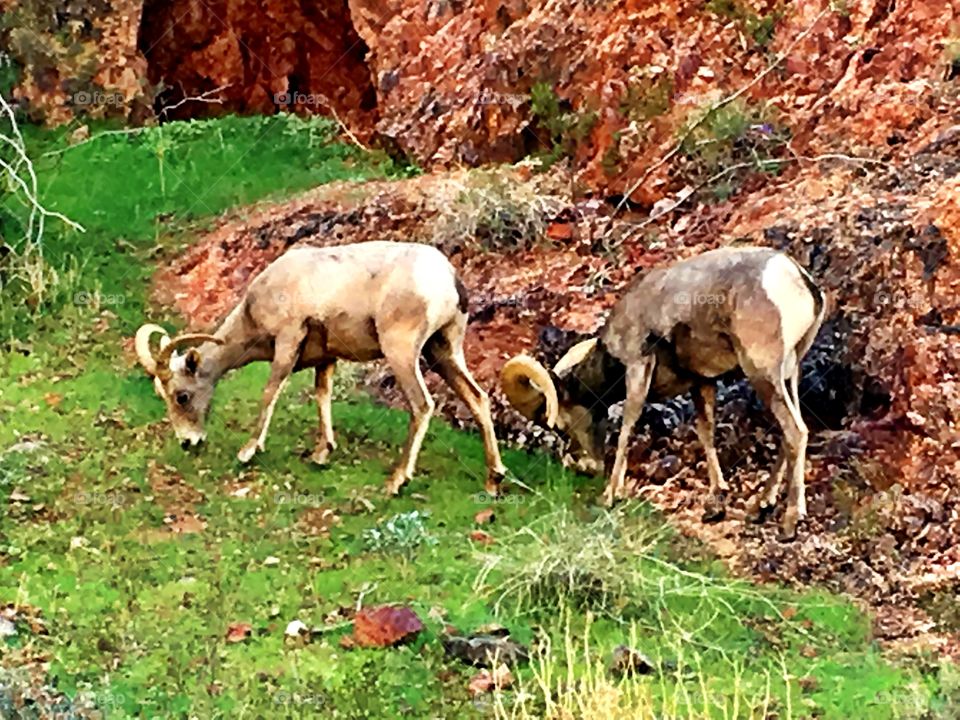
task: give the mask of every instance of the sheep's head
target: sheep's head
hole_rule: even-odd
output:
[[[597,347],[597,338],[577,343],[562,357],[551,371],[530,356],[518,355],[509,360],[500,372],[504,391],[509,401],[521,415],[539,424],[558,431],[570,440],[570,449],[576,457],[576,467],[583,472],[598,473],[604,471],[603,444],[605,428],[593,411],[596,398],[585,397],[581,387],[582,382],[574,370],[590,357]]]
[[[167,404],[167,413],[177,438],[184,449],[198,444],[204,440],[206,435],[204,427],[206,417],[209,410],[215,381],[202,367],[202,358],[199,350],[193,346],[182,353],[177,350],[186,346],[207,342],[222,344],[222,340],[208,334],[183,334],[171,339],[164,329],[158,325],[146,324],[137,331],[135,342],[136,353],[141,364],[154,381],[155,391]],[[155,353],[150,348],[151,337],[156,334],[160,335],[159,351]]]

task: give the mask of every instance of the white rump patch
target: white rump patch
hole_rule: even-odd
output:
[[[762,278],[762,286],[765,293],[779,311],[785,358],[798,345],[816,320],[816,312],[815,301],[801,274],[801,270],[786,256],[779,254],[769,260],[764,267]]]

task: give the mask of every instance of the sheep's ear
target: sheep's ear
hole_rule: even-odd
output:
[[[199,368],[201,357],[199,351],[195,348],[190,348],[184,356],[184,368],[189,375],[195,375]]]
[[[154,376],[153,380],[154,382],[154,388],[157,395],[162,399],[166,399],[166,394],[165,389],[163,383],[159,377]]]

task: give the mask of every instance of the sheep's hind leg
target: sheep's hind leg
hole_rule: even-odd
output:
[[[304,333],[299,332],[278,336],[275,341],[275,347],[270,376],[264,389],[261,410],[254,435],[238,452],[238,460],[242,463],[248,463],[256,452],[264,449],[265,439],[276,403],[296,363]]]
[[[434,369],[454,391],[466,405],[480,427],[483,440],[487,473],[484,490],[489,494],[495,496],[499,494],[501,481],[507,472],[500,456],[492,420],[489,397],[475,381],[468,369],[461,348],[431,347],[430,359],[434,362]]]
[[[316,368],[315,383],[315,395],[318,408],[318,435],[315,449],[310,459],[314,464],[323,465],[327,463],[331,452],[337,448],[334,436],[332,421],[332,394],[333,378],[336,365],[335,360],[320,365]]]
[[[795,538],[797,525],[806,515],[805,488],[805,457],[808,432],[799,412],[799,404],[795,405],[793,388],[794,380],[790,378],[791,388],[787,388],[786,373],[781,369],[770,377],[751,378],[755,388],[770,408],[782,430],[783,435],[780,453],[760,503],[766,502],[766,507],[761,506],[761,516],[769,511],[775,501],[783,478],[789,469],[790,483],[788,489],[787,507],[782,522],[781,537],[784,541]]]
[[[699,440],[705,451],[709,479],[710,483],[708,496],[702,518],[702,522],[711,522],[723,519],[725,515],[725,508],[721,493],[728,489],[719,462],[714,442],[715,418],[716,386],[711,383],[697,386],[693,394],[696,411],[695,429]]]

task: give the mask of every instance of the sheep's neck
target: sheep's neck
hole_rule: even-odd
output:
[[[227,372],[244,366],[252,362],[272,359],[272,338],[259,337],[251,333],[246,320],[240,310],[242,303],[224,321],[214,335],[224,342],[220,345],[212,342],[201,344],[198,349],[203,360],[203,371],[215,382]]]

